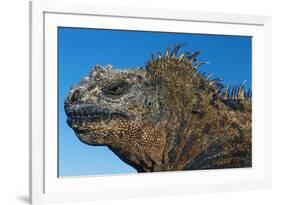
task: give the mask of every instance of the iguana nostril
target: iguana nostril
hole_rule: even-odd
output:
[[[71,98],[71,102],[74,102],[78,100],[79,98],[80,93],[79,90],[75,90],[72,95]]]
[[[72,117],[73,116],[73,112],[74,111],[70,110],[66,112],[68,116]]]

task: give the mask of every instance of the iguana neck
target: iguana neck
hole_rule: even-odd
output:
[[[160,123],[157,124],[153,123],[135,124],[129,122],[127,126],[131,129],[125,129],[124,136],[129,136],[127,137],[118,136],[118,140],[116,140],[108,146],[121,160],[135,168],[138,172],[142,172],[163,171],[163,163],[164,149],[166,141],[166,133],[164,129],[160,125]],[[132,130],[136,130],[132,134]]]

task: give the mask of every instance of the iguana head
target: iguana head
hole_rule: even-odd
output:
[[[73,86],[65,102],[65,110],[68,117],[67,123],[71,126],[82,141],[89,144],[103,144],[108,145],[116,141],[123,134],[125,130],[121,130],[124,125],[130,123],[133,127],[132,122],[136,124],[143,122],[145,117],[148,121],[148,116],[152,114],[151,109],[148,105],[148,96],[151,96],[151,87],[149,83],[146,79],[146,73],[144,69],[130,70],[121,71],[113,70],[112,66],[108,65],[104,67],[97,65],[93,69],[89,76],[84,78],[78,85]]]

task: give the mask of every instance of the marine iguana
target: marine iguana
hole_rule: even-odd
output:
[[[198,67],[204,64],[196,59],[200,52],[185,52],[178,55],[181,45],[176,45],[167,49],[162,55],[159,51],[157,58],[153,55],[144,68],[117,70],[110,65],[103,67],[97,64],[88,77],[83,78],[80,83],[72,88],[65,101],[65,111],[68,117],[67,122],[82,142],[91,145],[106,145],[122,160],[133,167],[139,172],[145,172],[233,168],[252,167],[251,142],[251,90],[246,90],[244,84],[233,87],[225,87],[219,79],[213,79],[198,71]]]

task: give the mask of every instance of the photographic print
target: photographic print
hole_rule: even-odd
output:
[[[183,10],[167,10],[158,8],[118,7],[75,3],[31,2],[30,7],[30,72],[30,98],[29,182],[30,200],[32,204],[54,203],[127,198],[233,191],[241,191],[271,187],[271,17],[266,16],[189,11]]]
[[[247,168],[252,167],[252,63],[252,36],[218,35],[119,30],[58,27],[58,155],[58,177],[155,172],[221,169],[234,168]]]

